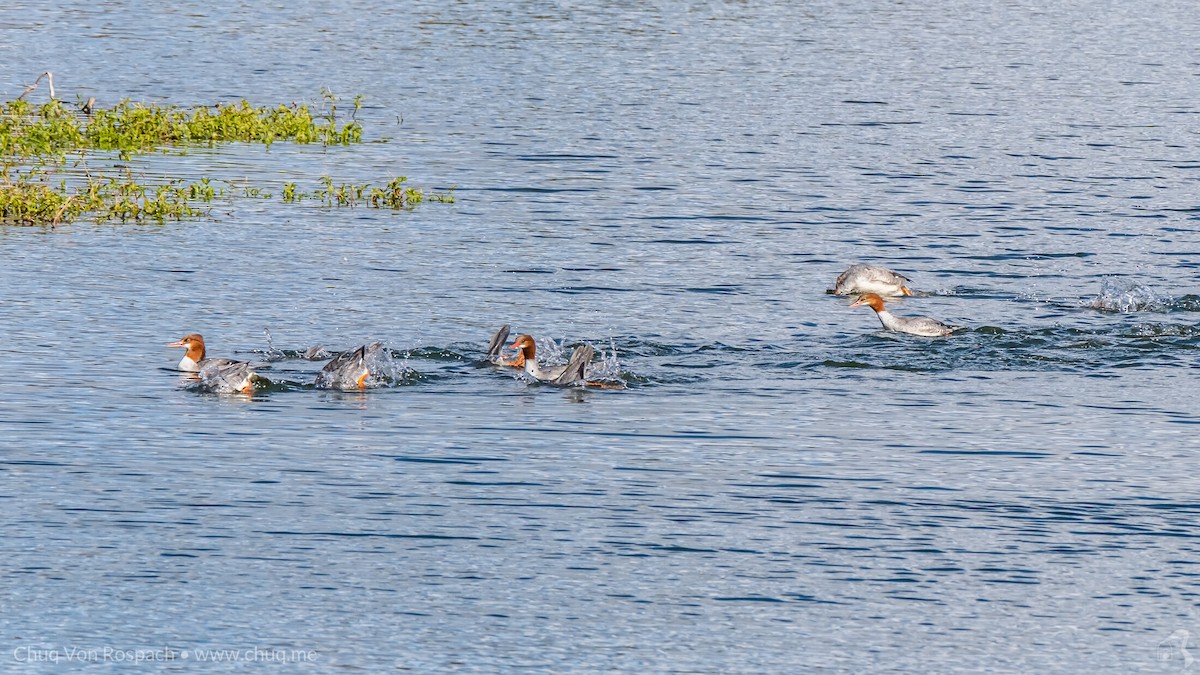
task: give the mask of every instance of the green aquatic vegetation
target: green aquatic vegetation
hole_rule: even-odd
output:
[[[111,108],[98,108],[94,99],[75,107],[53,98],[42,105],[19,99],[0,104],[0,224],[58,224],[86,215],[98,221],[160,221],[205,215],[212,200],[234,198],[270,199],[274,195],[261,186],[215,181],[211,179],[139,181],[115,160],[127,160],[136,154],[231,142],[271,144],[279,140],[300,144],[348,145],[362,142],[363,128],[356,118],[362,106],[362,96],[355,96],[350,121],[339,120],[337,97],[323,90],[323,102],[314,108],[304,104],[257,107],[244,100],[234,104],[190,108],[122,101]],[[454,202],[451,193],[427,193],[407,185],[404,176],[383,185],[336,183],[326,175],[318,189],[306,194],[293,181],[283,185],[282,202],[293,203],[308,199],[329,207],[364,206],[407,210],[424,201]],[[126,170],[122,178],[94,175],[87,162],[98,155],[101,164]]]
[[[255,199],[273,199],[273,193],[257,186],[227,183],[206,178],[190,183],[180,180],[148,185],[140,183],[128,175],[122,177],[94,176],[69,184],[65,179],[52,185],[49,172],[43,169],[26,173],[13,178],[6,173],[0,173],[0,224],[55,224],[68,222],[86,214],[101,222],[114,221],[133,222],[178,220],[205,215],[212,201],[238,196]],[[364,206],[372,208],[410,209],[425,201],[453,203],[452,193],[427,193],[420,189],[407,186],[405,177],[396,178],[382,187],[369,184],[335,183],[331,177],[323,176],[320,188],[307,193],[299,190],[294,182],[284,183],[280,201],[291,203],[310,200],[324,207],[347,207]]]
[[[284,193],[284,201],[297,201],[303,198],[318,200],[324,205],[332,207],[346,207],[364,204],[373,208],[410,209],[425,201],[444,203],[454,203],[454,198],[451,192],[426,194],[423,190],[406,185],[408,177],[397,177],[381,188],[367,184],[335,184],[330,176],[321,177],[322,187],[306,195],[296,192],[294,183],[285,184]]]
[[[92,199],[93,208],[87,209],[101,222],[110,220],[137,221],[153,220],[159,222],[203,215],[206,211],[192,205],[193,186],[185,185],[180,181],[152,186],[143,185],[129,180],[109,179],[107,183],[97,181],[88,184],[86,192]]]
[[[85,114],[56,99],[38,106],[23,100],[11,101],[0,106],[0,157],[19,158],[54,156],[73,150],[116,151],[123,157],[167,147],[234,142],[271,144],[277,141],[288,141],[300,144],[348,145],[362,142],[362,126],[356,120],[341,124],[337,118],[336,98],[326,93],[329,110],[324,114],[316,113],[306,104],[257,107],[244,100],[235,104],[188,109],[123,100],[111,108],[92,108],[90,114]],[[362,103],[356,98],[356,111]]]
[[[46,175],[39,179],[35,178],[0,181],[0,223],[21,224],[55,224],[72,220],[86,213],[99,222],[115,221],[134,222],[178,220],[203,215],[207,211],[200,206],[218,197],[218,192],[209,182],[186,184],[183,180],[153,185],[143,185],[127,177],[93,177],[78,185],[70,185],[64,180],[52,185]]]
[[[320,200],[328,206],[351,206],[362,200],[365,190],[370,189],[368,185],[343,184],[335,186],[332,180],[328,175],[321,178],[325,187],[312,193],[312,198]]]
[[[320,143],[327,145],[345,145],[362,142],[362,127],[357,121],[339,125],[333,107],[326,117],[316,117],[306,104],[268,108],[255,107],[244,100],[237,104],[189,110],[123,101],[112,109],[95,111],[86,128],[86,136],[91,148],[129,153],[165,146],[227,142],[261,143],[267,145],[277,141],[291,141],[299,144]]]
[[[211,180],[203,177],[200,181],[189,186],[189,195],[192,200],[196,200],[210,202],[218,196],[223,195],[223,191],[218,192],[218,188],[212,184]]]
[[[37,183],[9,183],[0,185],[0,222],[5,222],[22,224],[43,223],[54,224],[72,216],[68,211],[72,204],[72,197],[63,190],[57,190],[45,184]]]
[[[11,158],[48,157],[64,155],[68,151],[85,147],[87,142],[77,115],[60,101],[53,101],[37,106],[23,100],[15,100],[4,104],[0,109],[0,157],[7,161]]]

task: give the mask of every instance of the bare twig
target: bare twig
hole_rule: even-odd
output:
[[[55,100],[55,92],[53,82],[53,74],[49,71],[45,71],[37,77],[37,78],[32,84],[28,85],[23,93],[16,98],[20,100],[36,89],[43,77],[47,78],[51,100]]]
[[[70,204],[77,198],[74,194],[66,199],[63,203],[57,210],[51,221],[51,227],[57,225]]]

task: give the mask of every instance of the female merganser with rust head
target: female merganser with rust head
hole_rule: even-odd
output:
[[[837,295],[844,295],[868,293],[874,293],[884,296],[911,296],[912,292],[906,285],[908,278],[884,268],[863,264],[855,264],[851,266],[836,279],[834,288],[828,292]]]
[[[366,380],[372,374],[371,365],[374,356],[383,349],[383,343],[375,342],[342,352],[326,364],[318,374],[315,382],[316,388],[322,388],[346,390],[366,388]]]
[[[262,379],[254,370],[252,365],[247,362],[223,358],[206,358],[205,342],[200,334],[189,334],[178,341],[168,344],[169,347],[182,347],[188,349],[178,365],[179,370],[198,374],[198,378],[203,386],[221,393],[238,393],[253,394],[255,382]]]
[[[190,372],[200,372],[202,362],[206,361],[214,364],[220,362],[232,363],[234,361],[227,359],[206,359],[206,351],[203,337],[199,334],[190,334],[175,342],[166,344],[170,347],[182,347],[187,349],[178,366],[178,370]]]
[[[536,343],[531,335],[520,335],[510,347],[519,350],[523,361],[524,372],[539,382],[562,386],[586,385],[585,370],[594,355],[594,349],[587,345],[576,347],[566,365],[542,367],[536,359]]]
[[[516,355],[512,357],[505,357],[502,352],[506,341],[510,333],[510,326],[507,323],[499,328],[490,340],[487,350],[487,359],[490,363],[500,366],[521,368],[524,366],[525,360],[523,352],[518,351]]]
[[[923,317],[902,317],[894,315],[886,309],[883,298],[876,293],[870,292],[861,295],[850,307],[868,305],[875,311],[884,328],[890,330],[914,335],[932,337],[949,335],[962,329],[962,327],[951,326],[931,318]]]

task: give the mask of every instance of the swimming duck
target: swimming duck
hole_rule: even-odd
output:
[[[963,328],[951,326],[931,318],[923,317],[902,317],[894,315],[886,309],[883,298],[878,293],[868,292],[861,295],[850,307],[868,305],[875,311],[883,326],[889,330],[915,335],[931,337],[949,335]]]
[[[371,375],[371,365],[367,362],[383,349],[383,344],[379,342],[373,342],[354,349],[342,352],[327,363],[317,375],[315,387],[322,388],[346,390],[355,389],[366,389],[366,379]]]
[[[491,339],[487,349],[487,360],[491,363],[495,365],[520,368],[524,366],[525,360],[523,352],[517,352],[516,356],[509,358],[503,356],[502,351],[510,332],[510,326],[506,324],[498,329]]]
[[[226,363],[233,363],[231,359],[206,359],[206,350],[203,337],[199,334],[190,334],[177,341],[166,345],[170,347],[180,347],[188,349],[178,364],[178,370],[198,373],[201,369],[201,362],[207,362],[215,364],[219,362]]]
[[[168,344],[169,347],[182,347],[187,349],[178,366],[178,370],[195,373],[203,386],[219,393],[239,393],[252,394],[254,390],[254,384],[262,379],[248,362],[222,358],[206,358],[206,350],[203,337],[199,334],[189,334],[178,341]]]
[[[906,286],[907,278],[885,268],[863,264],[853,264],[836,279],[834,288],[828,292],[837,295],[859,294],[871,292],[884,296],[893,296],[912,295],[911,290]]]
[[[531,335],[520,335],[510,347],[520,351],[525,373],[540,382],[561,386],[586,385],[585,370],[594,355],[594,349],[587,345],[576,347],[566,365],[542,367],[536,359],[536,343]]]

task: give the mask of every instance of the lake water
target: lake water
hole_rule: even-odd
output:
[[[0,662],[5,670],[50,670],[73,658],[120,671],[143,649],[149,670],[231,670],[206,658],[300,662],[313,671],[948,672],[1187,672],[1200,652],[1196,370],[1200,363],[1200,61],[1200,23],[1190,2],[1019,2],[611,3],[88,3],[71,1],[0,8],[0,95],[14,99],[40,71],[53,70],[59,98],[200,105],[246,98],[259,105],[363,94],[366,143],[350,147],[223,147],[133,160],[133,172],[315,188],[318,176],[379,183],[401,174],[428,190],[454,189],[456,201],[399,212],[236,198],[194,222],[0,228]],[[500,324],[545,338],[617,352],[625,391],[542,388],[475,362]],[[934,316],[969,328],[946,340],[884,334],[872,313],[824,292],[856,260],[905,272],[919,295],[892,303],[896,313]],[[341,350],[377,338],[415,375],[359,395],[313,390],[317,364],[294,357],[313,344]],[[200,331],[213,354],[268,361],[276,384],[252,398],[199,393],[172,369],[182,353],[163,344]]]

